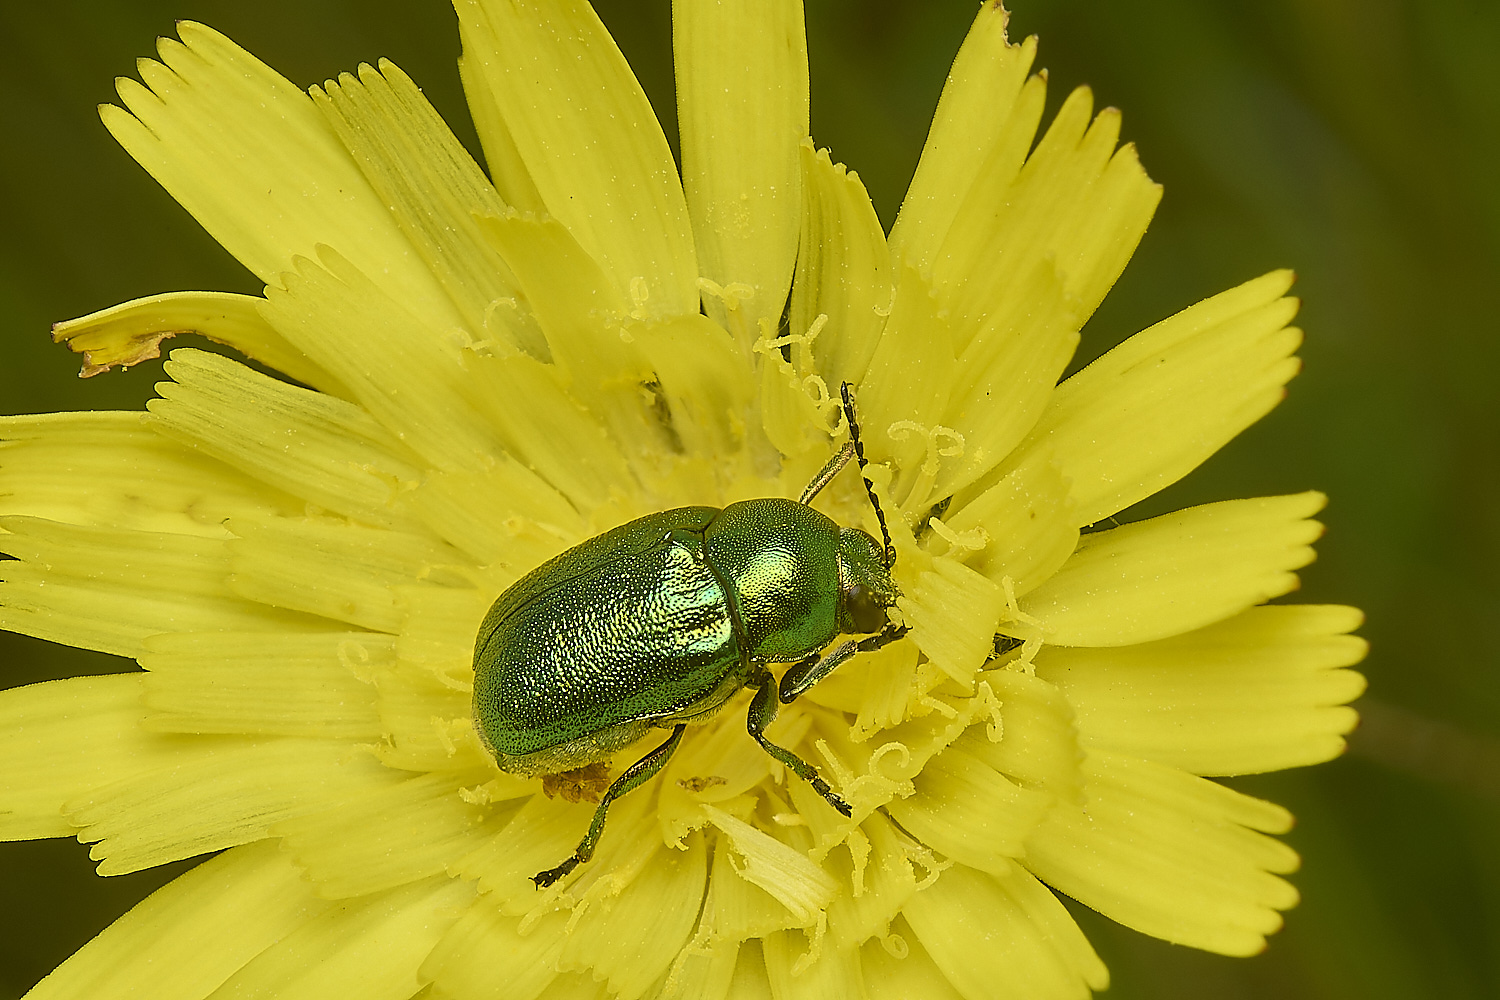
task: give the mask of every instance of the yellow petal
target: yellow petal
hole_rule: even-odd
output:
[[[660,789],[657,811],[661,821],[663,837],[668,843],[675,843],[690,830],[701,827],[707,821],[700,805],[727,803],[751,790],[770,774],[773,760],[765,753],[746,753],[744,730],[735,724],[689,728],[677,752],[657,780]],[[721,711],[725,718],[744,719],[749,696],[740,694]],[[782,732],[790,712],[775,724]],[[729,841],[721,837],[719,843],[728,849]],[[703,778],[721,779],[704,784]]]
[[[999,583],[1008,577],[1015,595],[1024,595],[1053,575],[1075,551],[1079,538],[1071,483],[1046,451],[1038,451],[992,486],[945,517],[948,528],[961,537],[980,529],[982,547],[971,553],[954,553],[965,558],[966,564]]]
[[[582,0],[542,4],[532,0],[459,0],[456,5],[464,40],[464,58],[473,68],[473,82],[482,78],[549,213],[561,221],[609,276],[620,295],[633,295],[649,316],[660,317],[695,313],[699,310],[698,275],[688,212],[671,152],[639,83],[592,8]]]
[[[773,1000],[773,994],[768,980],[763,948],[757,939],[745,943],[739,950],[736,963],[725,996],[727,1000]],[[775,1000],[785,1000],[777,996]]]
[[[160,1000],[201,1000],[252,959],[328,909],[329,904],[314,897],[298,871],[271,841],[229,850],[177,878],[118,919],[27,994],[29,1000],[112,1000],[148,996]]]
[[[264,321],[257,310],[261,299],[251,296],[211,292],[177,292],[144,297],[52,326],[53,341],[67,344],[71,351],[84,354],[85,362],[80,377],[90,377],[116,365],[129,366],[159,355],[160,341],[181,334],[196,334],[230,347],[322,391],[348,399],[348,389],[304,355]]]
[[[376,756],[389,767],[415,771],[464,770],[488,766],[494,759],[478,741],[471,719],[471,678],[460,681],[426,663],[414,664],[398,661],[395,667],[377,671],[374,679],[379,695],[379,711],[386,741],[375,748]]]
[[[1083,807],[1059,803],[1029,840],[1025,865],[1052,886],[1128,927],[1177,943],[1231,955],[1251,955],[1265,948],[1265,936],[1281,928],[1279,912],[1297,904],[1297,890],[1274,874],[1295,871],[1299,858],[1290,848],[1256,830],[1280,833],[1291,827],[1291,816],[1283,809],[1173,768],[1093,751],[1083,765],[1088,780]]]
[[[116,139],[223,245],[263,281],[272,284],[297,255],[313,257],[319,245],[334,247],[362,272],[378,275],[393,298],[443,326],[460,321],[457,312],[308,96],[218,32],[192,21],[177,23],[182,42],[162,38],[157,46],[164,64],[142,59],[137,66],[147,86],[125,78],[116,82],[128,112],[112,105],[100,106],[101,117]]]
[[[415,490],[403,496],[402,502],[428,529],[482,565],[511,565],[516,577],[587,535],[582,519],[566,498],[518,461],[508,459],[483,472],[430,473]],[[549,546],[547,554],[532,559],[527,551],[535,545]]]
[[[653,369],[668,408],[672,429],[687,455],[715,460],[742,450],[745,437],[745,418],[755,393],[755,380],[744,358],[720,328],[699,313],[662,322],[632,325],[630,333]]]
[[[868,942],[861,950],[864,981],[869,1000],[909,1000],[913,997],[920,997],[924,1000],[963,1000],[961,996],[945,978],[903,919],[894,926],[892,938]]]
[[[1009,137],[996,148],[964,200],[933,264],[933,282],[944,302],[952,308],[956,343],[962,349],[985,327],[988,317],[1005,303],[1017,281],[1039,261],[1050,258],[1079,320],[1090,315],[1128,260],[1151,218],[1162,191],[1143,172],[1131,147],[1115,148],[1120,128],[1119,111],[1105,108],[1090,124],[1093,97],[1086,88],[1078,88],[1064,102],[1051,126],[1018,172],[1014,172],[1015,155],[1026,146]],[[1041,104],[1040,85],[1023,87],[1018,107],[1028,118]]]
[[[1059,900],[1043,885],[1018,868],[999,878],[958,864],[944,870],[933,885],[915,895],[903,913],[918,940],[950,983],[968,1000],[1004,995],[1087,1000],[1091,989],[1103,989],[1109,984],[1107,971]]]
[[[471,331],[507,353],[520,349],[542,356],[546,349],[534,322],[529,322],[520,302],[505,311],[494,308],[500,302],[512,303],[518,291],[513,275],[482,235],[476,216],[503,214],[506,207],[485,176],[410,78],[391,62],[382,59],[379,70],[362,65],[357,76],[346,73],[309,93],[359,165],[371,186],[382,199],[425,264],[439,280]]]
[[[546,207],[515,142],[487,79],[483,59],[471,54],[470,25],[461,17],[459,27],[464,51],[457,60],[466,102],[480,140],[488,174],[498,194],[506,205],[525,213],[539,214],[546,212]]]
[[[670,441],[642,401],[640,387],[654,379],[650,366],[628,340],[622,325],[628,314],[627,300],[575,238],[559,221],[513,215],[482,220],[487,234],[516,274],[544,332],[556,364],[573,399],[590,410],[612,436],[616,447],[629,455],[670,449]]]
[[[588,973],[562,973],[539,993],[537,1000],[606,1000],[609,996],[605,983],[596,980]]]
[[[1074,555],[1061,570],[1022,602],[1023,611],[1040,622],[1049,643],[1068,646],[1120,646],[1176,635],[1218,621],[1295,588],[1299,583],[1294,571],[1314,560],[1310,543],[1322,534],[1322,525],[1308,519],[1327,502],[1322,494],[1311,492],[1288,496],[1227,501],[1193,508],[1085,536]]]
[[[1276,405],[1285,395],[1283,386],[1299,370],[1300,362],[1291,356],[1301,342],[1301,331],[1285,326],[1296,312],[1297,300],[1282,297],[1292,281],[1291,272],[1279,271],[1210,298],[1131,338],[1059,386],[1046,412],[1007,466],[1021,462],[1034,449],[1047,448],[1073,483],[1079,525],[1094,523],[1175,482]]]
[[[871,360],[859,393],[858,411],[871,461],[892,461],[900,474],[892,493],[910,513],[916,513],[929,494],[940,463],[936,434],[956,377],[956,361],[949,326],[927,280],[909,266],[899,273],[893,310]]]
[[[392,508],[397,493],[421,480],[421,461],[361,408],[342,399],[292,386],[213,353],[187,349],[174,351],[164,370],[175,381],[156,384],[160,397],[147,403],[154,424],[162,433],[258,477],[273,486],[318,505],[373,524],[394,525],[405,520]]]
[[[999,4],[982,5],[950,69],[922,154],[891,234],[891,248],[906,262],[922,269],[929,268],[967,193],[975,182],[988,168],[992,151],[1007,140],[1029,147],[1037,122],[1016,109],[1018,96],[1035,55],[1036,41],[1033,36],[1019,45],[1009,45],[1005,34],[1009,15]]]
[[[847,860],[847,892],[840,892],[828,909],[829,939],[837,948],[855,948],[872,937],[885,937],[907,901],[916,891],[917,880],[913,861],[931,863],[930,853],[898,831],[892,822],[877,812],[861,823],[860,832],[866,839],[862,848],[860,837],[850,837],[848,854],[837,850],[828,858],[843,876],[846,870],[840,862]]]
[[[940,853],[971,867],[1001,875],[1010,872],[1010,860],[1024,853],[1024,840],[1041,820],[1051,803],[1051,795],[1022,788],[1004,777],[979,758],[951,746],[932,759],[915,780],[916,793],[908,798],[894,800],[886,808],[903,828]]]
[[[493,518],[496,499],[525,494],[539,495],[539,488],[552,487],[555,499],[543,506],[572,505],[573,510],[587,512],[609,499],[611,486],[629,480],[630,470],[618,449],[593,415],[568,390],[559,366],[545,364],[527,356],[489,357],[474,355],[465,360],[474,377],[470,385],[476,407],[488,417],[509,454],[524,465],[518,470],[503,469],[504,476],[519,480],[528,468],[539,482],[525,487],[520,483],[497,483],[482,499],[487,516]]]
[[[673,4],[673,47],[676,75],[683,183],[702,275],[723,287],[742,282],[754,292],[729,318],[723,301],[709,295],[703,299],[708,314],[735,333],[743,348],[758,338],[761,318],[779,323],[792,277],[801,209],[799,146],[809,129],[808,71],[802,0],[735,0],[729,3],[679,0]]]
[[[356,401],[393,434],[437,468],[473,469],[497,449],[488,423],[466,403],[462,389],[465,377],[459,358],[469,337],[454,324],[445,324],[443,314],[415,312],[408,301],[396,298],[381,273],[363,271],[336,251],[323,246],[316,265],[310,258],[297,258],[268,291],[262,315],[286,337],[349,387]]]
[[[966,687],[993,650],[993,641],[1004,600],[1000,586],[948,557],[937,557],[933,562],[933,570],[920,573],[916,586],[897,602],[911,630],[910,637],[937,667]]]
[[[876,808],[912,791],[911,782],[936,755],[952,744],[993,705],[980,698],[940,698],[922,693],[934,684],[932,680],[912,693],[921,715],[880,732],[879,738],[854,742],[846,722],[841,716],[820,714],[817,727],[809,734],[807,751],[828,758],[846,778],[840,792],[851,802],[860,821]],[[825,818],[842,821],[823,831],[819,850],[825,852],[845,837],[849,821],[814,806],[815,795],[800,782],[788,785],[793,798],[807,800],[808,808],[802,811],[810,826],[821,825]],[[946,679],[940,673],[935,679],[938,683]]]
[[[479,628],[496,595],[487,590],[414,584],[398,586],[395,593],[407,616],[395,645],[396,656],[404,665],[424,668],[462,694],[472,692],[474,644]],[[365,675],[379,676],[380,670],[369,671],[360,668]]]
[[[727,1000],[741,949],[737,942],[719,942],[708,945],[700,943],[704,924],[700,922],[699,935],[683,949],[657,992],[653,994],[653,1000]]]
[[[556,219],[538,215],[522,215],[513,211],[481,219],[487,239],[513,270],[549,342],[549,347],[557,363],[570,373],[598,363],[590,354],[609,346],[605,325],[618,325],[630,311],[629,297],[611,282],[601,263],[591,256],[574,233]],[[581,341],[587,335],[599,344]]]
[[[492,771],[438,773],[411,778],[398,784],[367,788],[329,808],[281,822],[271,830],[314,884],[319,895],[331,898],[346,898],[374,893],[445,872],[448,865],[471,852],[482,841],[494,835],[510,814],[502,810],[498,818],[489,817],[491,810],[466,801],[459,789],[484,783]]]
[[[1079,341],[1077,307],[1067,294],[1053,259],[1047,256],[1009,281],[1005,296],[987,310],[983,324],[959,356],[942,423],[953,430],[961,443],[961,452],[943,466],[927,496],[908,507],[917,507],[969,485],[1002,461],[1029,432],[1047,404]]]
[[[214,460],[199,455],[151,431],[143,414],[127,412],[92,412],[0,417],[0,514],[25,514],[82,525],[222,538],[229,537],[221,522],[232,516],[300,513],[305,505]]]
[[[794,914],[767,891],[742,876],[740,861],[728,837],[716,838],[705,913],[705,917],[715,941],[738,942],[762,937],[779,930],[802,926],[808,922],[806,913]]]
[[[322,1000],[335,996],[352,1000],[406,1000],[420,989],[417,970],[429,952],[474,896],[473,884],[442,877],[337,905],[308,921],[258,955],[214,993],[215,1000],[242,1000],[273,996],[281,1000]]]
[[[536,904],[537,890],[530,877],[558,864],[573,852],[593,813],[594,806],[588,802],[572,803],[538,794],[531,797],[501,832],[450,867],[450,873],[456,877],[477,879],[481,890],[507,913],[518,915],[529,912]],[[649,796],[646,789],[640,789],[632,796],[625,796],[610,808],[609,836],[602,838],[601,847],[620,841],[621,828],[628,825],[627,814]],[[598,857],[590,865],[598,867]]]
[[[575,912],[577,918],[558,961],[558,970],[591,971],[595,978],[604,979],[611,994],[623,1000],[637,1000],[667,971],[697,922],[706,884],[706,852],[701,833],[687,837],[685,850],[675,850],[658,844],[643,868],[618,894],[605,894],[592,900],[588,907]]]
[[[1059,270],[1080,314],[1091,316],[1128,263],[1147,228],[1162,197],[1162,186],[1152,181],[1140,163],[1134,143],[1128,143],[1115,151],[1100,175],[1092,180],[1090,190],[1079,199],[1073,212],[1062,222],[1055,243]]]
[[[892,310],[894,291],[890,255],[881,224],[859,175],[832,161],[827,150],[819,150],[808,140],[800,148],[803,207],[796,276],[791,295],[789,318],[792,334],[807,334],[822,315],[828,317],[811,346],[820,373],[831,390],[843,382],[860,384]]]
[[[330,520],[284,519],[259,522],[235,519],[228,524],[239,538],[230,543],[233,592],[264,604],[320,615],[376,631],[397,632],[404,617],[391,587],[399,583],[424,579],[438,567],[461,565],[466,561],[454,549],[423,534],[389,531]]]
[[[147,710],[142,703],[143,676],[136,673],[72,678],[0,691],[0,839],[20,840],[73,835],[77,829],[64,816],[63,803],[91,789],[192,758],[199,750],[192,740],[147,732],[140,727]]]
[[[831,452],[828,443],[828,421],[821,414],[829,411],[836,412],[838,387],[829,388],[820,377],[810,371],[811,356],[806,349],[806,338],[789,336],[783,340],[763,337],[754,344],[760,360],[759,400],[761,415],[761,427],[767,440],[790,462],[782,461],[783,471],[813,455],[820,457]],[[792,351],[794,363],[783,358],[780,343],[802,340]]]
[[[143,723],[156,732],[284,735],[373,741],[382,733],[374,689],[365,678],[395,657],[391,636],[362,632],[292,634],[216,632],[167,633],[148,638],[141,662],[146,668],[144,703],[151,711]]]
[[[992,720],[983,728],[975,725],[954,743],[953,749],[967,752],[1028,789],[1039,789],[1064,800],[1077,802],[1083,785],[1081,766],[1084,756],[1071,705],[1065,693],[1053,685],[1017,670],[989,670],[980,675],[1001,706],[998,732],[991,732]]]
[[[490,896],[481,896],[447,931],[421,966],[420,979],[431,982],[437,995],[462,1000],[533,1000],[558,976],[556,962],[566,938],[567,912],[548,913],[528,922],[523,934],[520,917],[503,914]]]
[[[1345,668],[1363,658],[1368,644],[1346,633],[1360,625],[1360,612],[1346,606],[1258,606],[1213,626],[1155,642],[1105,649],[1046,647],[1036,656],[1037,675],[1058,684],[1077,713],[1080,733],[1087,744],[1209,775],[1251,773],[1312,764],[1337,756],[1344,748],[1343,736],[1357,723],[1355,710],[1343,706],[1364,691],[1363,677]]]
[[[122,874],[263,838],[275,822],[316,809],[332,800],[368,786],[393,781],[395,774],[342,741],[283,738],[255,744],[224,736],[211,741],[201,739],[193,757],[83,793],[64,804],[70,820],[80,829],[79,840],[96,843],[89,856],[100,861],[99,874]]]
[[[812,925],[835,896],[836,885],[830,876],[803,854],[783,842],[743,821],[710,806],[703,806],[709,821],[727,837],[733,849],[743,860],[739,870],[741,877],[764,890],[789,910],[804,927]]]
[[[859,954],[855,948],[837,948],[824,944],[810,951],[805,935],[800,932],[783,931],[768,936],[761,942],[771,994],[777,1000],[793,1000],[800,997],[816,997],[822,1000],[862,1000],[866,997]]]
[[[881,729],[893,727],[909,718],[911,694],[916,685],[917,662],[919,651],[915,643],[896,643],[870,654],[861,655],[860,677],[845,672],[842,682],[854,687],[858,700],[844,710],[856,715],[851,731],[857,739],[864,739]],[[839,674],[817,684],[810,696],[825,686],[835,689],[840,682]]]
[[[226,540],[188,535],[82,527],[26,517],[0,517],[0,550],[16,558],[0,562],[0,627],[50,640],[137,658],[145,652],[144,637],[168,631],[322,631],[332,623],[302,614],[270,608],[239,596],[229,587],[230,551]]]

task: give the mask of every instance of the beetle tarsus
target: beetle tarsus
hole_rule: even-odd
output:
[[[872,652],[903,638],[910,630],[910,626],[888,624],[884,630],[877,634],[858,641],[853,644],[855,652]]]
[[[538,873],[530,878],[538,889],[545,889],[558,881],[573,871],[580,863],[581,859],[574,855],[556,867]]]
[[[813,789],[821,795],[834,809],[847,818],[852,818],[852,807],[840,796],[834,792],[825,780],[820,777],[815,777],[811,783]]]

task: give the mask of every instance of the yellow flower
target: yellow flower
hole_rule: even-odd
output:
[[[459,0],[463,78],[490,170],[486,178],[402,71],[386,62],[302,92],[212,30],[186,22],[102,115],[115,138],[267,286],[264,298],[188,292],[145,298],[56,328],[93,371],[150,357],[171,333],[194,329],[303,383],[275,379],[218,354],[178,349],[147,412],[0,417],[0,627],[138,659],[145,672],[37,684],[0,695],[0,836],[78,836],[108,875],[222,850],[130,912],[39,985],[32,997],[506,997],[1078,997],[1109,979],[1054,889],[1148,935],[1228,954],[1256,953],[1296,899],[1286,811],[1207,779],[1319,762],[1340,753],[1361,685],[1352,608],[1263,604],[1290,591],[1312,552],[1320,494],[1234,500],[1080,535],[1184,475],[1278,402],[1298,365],[1289,273],[1257,278],[1159,323],[1058,385],[1086,320],[1128,260],[1160,197],[1129,146],[1116,148],[1120,116],[1074,91],[1033,149],[1046,80],[1030,73],[1036,43],[1008,44],[1003,9],[986,2],[957,57],[898,223],[884,235],[859,179],[809,143],[806,50],[798,0],[676,3],[674,33],[683,161],[679,172],[640,86],[583,0]],[[611,526],[673,506],[797,494],[845,439],[836,399],[842,381],[855,385],[877,488],[892,518],[907,639],[854,659],[783,711],[771,736],[817,766],[854,808],[847,820],[755,746],[743,729],[747,694],[686,737],[664,774],[616,803],[595,859],[546,891],[529,877],[569,856],[593,810],[495,767],[470,719],[474,633],[491,602],[528,569]],[[816,502],[840,523],[874,527],[859,477],[845,473]],[[616,775],[660,736],[614,761]]]

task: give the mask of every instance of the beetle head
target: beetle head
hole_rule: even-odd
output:
[[[840,633],[859,634],[879,632],[887,625],[886,610],[896,602],[897,590],[885,561],[886,555],[883,546],[862,529],[840,528],[837,552],[839,579],[837,620]]]

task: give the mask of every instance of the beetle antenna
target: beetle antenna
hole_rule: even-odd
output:
[[[866,473],[867,462],[859,432],[855,411],[851,385],[846,381],[841,384],[841,396],[843,408],[849,427],[851,441],[865,487],[880,526],[884,548],[885,566],[888,571],[895,561],[895,551],[886,520],[870,479]]]

